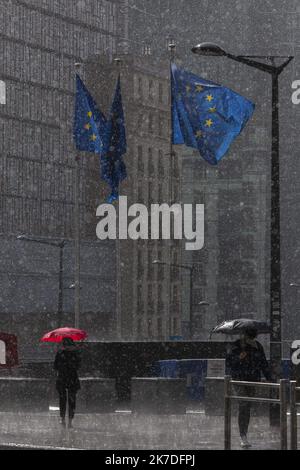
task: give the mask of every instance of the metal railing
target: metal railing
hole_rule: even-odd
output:
[[[297,382],[295,381],[290,381],[290,434],[291,450],[297,450],[297,439],[298,435],[297,428],[297,407],[300,406],[300,402],[297,402],[297,392],[299,392],[300,391],[300,387],[297,387]]]
[[[232,380],[230,376],[224,376],[224,388],[225,386],[224,395],[225,404],[224,413],[224,446],[225,450],[231,450],[231,405],[233,400],[241,402],[242,401],[264,403],[272,403],[280,405],[280,442],[281,450],[287,450],[288,445],[287,434],[287,385],[289,381],[285,379],[281,379],[279,383],[249,382]],[[271,398],[240,396],[232,395],[232,385],[247,387],[254,387],[275,390],[279,390],[279,398]],[[297,432],[297,425],[296,427],[296,434]]]

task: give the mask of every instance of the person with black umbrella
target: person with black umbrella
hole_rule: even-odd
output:
[[[261,381],[262,374],[268,382],[272,379],[270,370],[263,347],[256,339],[258,332],[255,327],[247,327],[239,340],[235,341],[232,345],[231,351],[227,354],[226,365],[233,380],[241,381],[256,382]],[[241,447],[246,448],[251,447],[247,438],[249,424],[250,420],[251,402],[241,401],[239,404],[238,421],[241,440]],[[255,394],[255,387],[247,387],[246,394],[244,387],[240,386],[236,389],[238,396],[246,396],[253,397]]]

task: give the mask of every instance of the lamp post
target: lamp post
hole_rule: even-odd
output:
[[[64,248],[67,241],[63,240],[61,242],[51,241],[30,237],[25,235],[21,235],[16,238],[19,240],[47,245],[57,247],[59,248],[59,284],[58,299],[57,314],[57,319],[58,327],[62,325],[63,301],[63,260]]]
[[[189,279],[190,285],[189,294],[190,298],[189,303],[189,338],[193,340],[194,326],[194,322],[193,301],[193,285],[194,273],[195,267],[192,265],[182,265],[171,263],[167,263],[159,260],[155,260],[154,259],[153,264],[170,266],[189,271]],[[209,303],[205,301],[202,301],[198,304],[203,306],[205,305],[209,305]]]
[[[280,173],[279,150],[279,77],[285,68],[292,60],[294,56],[256,56],[234,55],[227,52],[217,45],[212,43],[204,43],[196,45],[192,49],[193,53],[204,56],[211,56],[226,57],[233,60],[254,68],[271,75],[272,83],[272,139],[271,162],[271,265],[270,269],[271,273],[270,278],[270,322],[271,326],[270,347],[270,360],[273,377],[277,380],[280,376],[282,349],[281,314],[281,264],[280,241]],[[276,65],[276,59],[282,59],[280,65]],[[270,63],[261,62],[261,60],[269,61]]]

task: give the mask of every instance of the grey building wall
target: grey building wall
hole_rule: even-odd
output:
[[[23,232],[44,236],[73,237],[72,225],[74,198],[74,161],[75,151],[72,140],[72,129],[75,83],[74,63],[84,60],[94,53],[112,54],[116,49],[119,39],[117,29],[121,21],[117,2],[103,0],[75,1],[62,0],[58,2],[35,0],[2,0],[0,4],[1,16],[0,36],[1,66],[0,79],[6,82],[6,104],[0,107],[1,151],[1,205],[0,232]],[[90,222],[95,209],[91,195],[98,182],[98,159],[93,155],[81,154],[81,218],[83,236],[94,237],[94,226]]]
[[[152,203],[180,202],[180,160],[174,161],[172,168],[170,156],[170,110],[168,64],[161,62],[158,68],[158,61],[150,55],[120,54],[121,62],[119,66],[104,57],[96,56],[84,66],[86,80],[99,104],[106,111],[113,93],[118,72],[121,72],[122,94],[125,114],[127,141],[127,153],[124,159],[126,163],[128,176],[121,185],[120,194],[128,197],[128,206],[134,203],[143,203],[150,213]],[[153,265],[153,261],[158,259],[166,263],[180,263],[181,255],[181,243],[162,240],[152,240],[119,240],[118,245],[119,308],[121,322],[121,339],[146,340],[154,339],[159,340],[181,334],[181,287],[180,272],[167,266]],[[99,193],[99,200],[105,196]]]
[[[36,342],[41,333],[56,326],[58,287],[58,249],[45,246],[16,241],[16,235],[23,234],[50,239],[70,239],[65,249],[64,266],[64,284],[68,285],[73,277],[72,243],[74,220],[74,161],[75,153],[72,134],[72,125],[74,114],[75,71],[74,63],[83,61],[95,53],[110,55],[115,52],[122,36],[125,11],[121,11],[119,2],[103,0],[54,1],[50,0],[0,0],[0,50],[1,62],[0,79],[6,83],[6,103],[0,105],[0,221],[2,269],[1,274],[0,330],[17,333],[22,348],[27,344],[29,353],[38,346]],[[82,153],[80,157],[80,205],[82,252],[81,326],[89,331],[91,337],[102,339],[116,338],[116,256],[114,244],[87,242],[95,239],[96,217],[96,196],[100,185],[98,156]],[[70,325],[74,324],[73,311],[74,291],[64,290],[64,322]]]

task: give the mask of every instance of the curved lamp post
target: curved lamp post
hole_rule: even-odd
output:
[[[270,359],[273,375],[276,380],[280,376],[282,352],[281,313],[281,265],[280,242],[280,173],[279,150],[279,76],[285,68],[292,60],[294,56],[258,56],[234,55],[229,53],[216,44],[207,42],[196,45],[192,49],[192,53],[203,56],[211,56],[226,57],[233,60],[254,68],[271,75],[272,83],[272,139],[271,162],[271,255],[270,298],[270,321],[271,325],[270,348]],[[282,59],[280,65],[276,65],[276,59]],[[269,63],[260,62],[262,60],[268,61]]]

